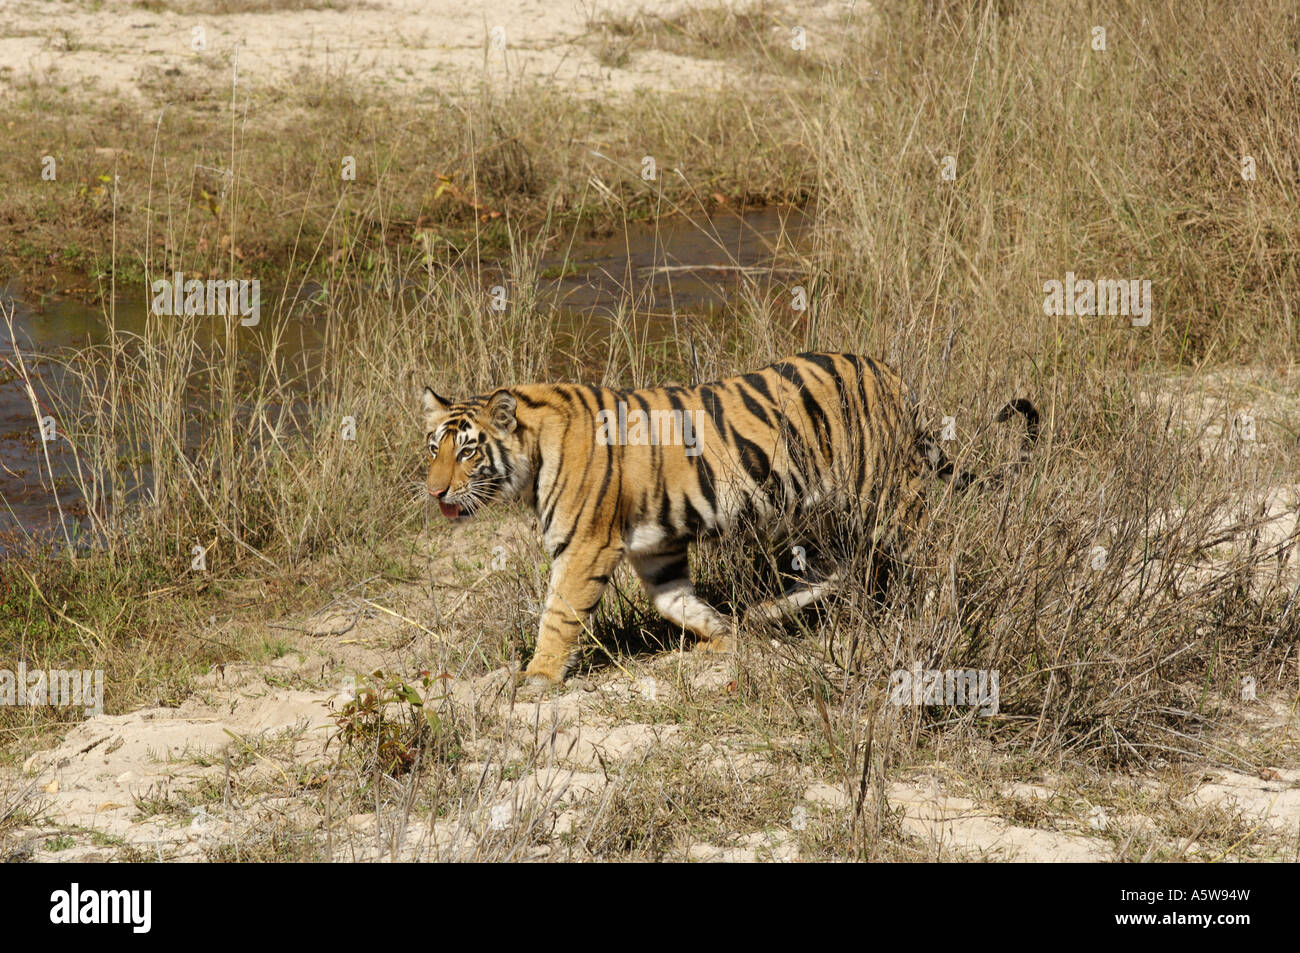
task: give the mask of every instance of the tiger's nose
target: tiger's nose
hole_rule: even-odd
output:
[[[440,499],[447,491],[450,487],[445,486],[440,489],[435,489],[432,487],[428,487],[428,492],[432,497]]]

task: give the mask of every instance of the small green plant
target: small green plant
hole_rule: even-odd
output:
[[[52,852],[57,852],[69,849],[75,845],[75,840],[71,835],[65,834],[59,834],[46,839],[45,844],[46,849]]]
[[[346,701],[334,717],[336,728],[327,745],[337,742],[343,752],[356,753],[367,771],[378,771],[391,776],[402,774],[418,766],[422,758],[449,761],[458,757],[459,746],[454,731],[434,708],[437,703],[447,701],[447,695],[440,691],[449,675],[434,675],[428,669],[419,672],[419,688],[398,677],[387,676],[377,669],[364,678],[351,699]]]

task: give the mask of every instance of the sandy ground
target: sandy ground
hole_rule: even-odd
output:
[[[150,815],[136,799],[181,791],[206,779],[220,786],[229,758],[273,738],[293,752],[286,762],[252,763],[235,771],[241,786],[254,774],[325,767],[331,703],[337,705],[340,689],[324,686],[312,692],[282,687],[282,681],[315,676],[340,660],[336,636],[329,645],[304,648],[268,667],[231,666],[178,709],[151,709],[93,718],[72,730],[58,747],[32,756],[24,767],[27,783],[39,787],[46,810],[43,823],[19,836],[23,858],[44,861],[112,859],[124,845],[170,860],[203,860],[221,843],[233,845],[282,821],[335,841],[335,859],[470,860],[489,837],[508,838],[519,825],[535,829],[527,859],[544,859],[554,848],[548,842],[589,824],[620,785],[621,771],[634,767],[648,752],[687,744],[675,725],[611,717],[610,710],[644,698],[647,679],[658,675],[655,704],[671,703],[672,683],[652,660],[638,665],[635,680],[615,671],[540,703],[508,705],[501,674],[451,685],[464,703],[490,707],[511,721],[523,744],[540,740],[546,754],[518,779],[480,787],[478,798],[432,823],[406,816],[364,813],[332,818],[321,815],[318,799],[278,795],[191,811],[190,818]],[[1114,817],[1082,804],[1062,810],[1057,789],[1041,784],[1012,784],[997,803],[950,792],[940,772],[895,780],[888,788],[888,805],[901,813],[901,828],[935,858],[1025,861],[1102,861],[1114,858],[1114,841],[1100,835],[1098,828],[1140,833],[1148,821],[1142,816]],[[1197,788],[1183,799],[1187,809],[1219,804],[1286,839],[1300,825],[1300,770],[1282,767],[1263,777],[1222,770],[1205,771]],[[799,860],[798,824],[793,817],[757,830],[736,832],[729,842],[691,844],[678,859],[700,861]],[[854,801],[843,785],[809,776],[801,800],[807,816],[848,825]],[[713,769],[758,778],[772,767],[752,752],[750,740],[718,741],[708,753]],[[723,698],[730,674],[724,660],[691,660],[693,696]],[[1283,705],[1262,706],[1256,718],[1262,731],[1287,731],[1300,739],[1300,726]],[[384,641],[393,634],[382,621],[349,633],[358,642]],[[491,755],[479,750],[460,769],[471,774],[484,770]],[[76,844],[52,850],[51,837],[70,835]],[[1034,814],[1033,826],[1015,822],[1022,810]]]
[[[576,93],[597,95],[646,87],[665,92],[713,87],[741,78],[735,66],[721,59],[698,59],[655,50],[638,50],[616,68],[599,63],[600,29],[589,24],[647,9],[662,13],[680,6],[632,0],[481,0],[472,4],[451,0],[365,0],[336,9],[209,15],[152,10],[131,0],[50,3],[39,0],[11,0],[0,11],[0,76],[63,84],[91,83],[126,94],[141,95],[140,81],[148,69],[182,69],[201,56],[230,68],[237,58],[239,82],[252,87],[305,70],[343,72],[405,94],[432,88],[455,88],[484,78],[494,83],[524,77],[560,85]],[[780,7],[792,26],[803,26],[813,42],[834,32],[837,19],[850,14],[850,4],[789,2]],[[707,6],[744,6],[731,0]],[[203,49],[194,49],[200,29]]]
[[[329,846],[334,860],[445,860],[501,857],[507,845],[518,844],[515,860],[573,856],[573,840],[592,828],[650,755],[686,754],[691,771],[715,773],[758,786],[779,770],[763,738],[741,734],[701,739],[662,713],[685,696],[695,705],[724,707],[737,670],[735,659],[671,652],[639,654],[569,682],[560,694],[512,703],[504,669],[476,678],[451,677],[446,690],[463,718],[497,726],[468,743],[459,773],[482,779],[473,792],[434,818],[399,812],[325,813],[319,786],[301,780],[329,772],[339,750],[328,745],[349,675],[380,669],[409,678],[416,659],[436,658],[441,644],[458,638],[455,610],[468,599],[492,599],[481,579],[465,588],[400,587],[364,599],[342,597],[309,618],[268,623],[267,637],[286,639],[286,652],[268,664],[228,664],[206,676],[182,706],[92,717],[72,729],[55,747],[27,757],[20,778],[43,805],[42,821],[10,838],[9,856],[39,861],[135,859],[203,860],[276,830],[293,830]],[[940,762],[920,771],[901,771],[887,786],[887,803],[904,835],[928,858],[1018,861],[1106,861],[1133,838],[1149,834],[1151,818],[1104,807],[1103,802],[1132,804],[1135,790],[1189,812],[1213,806],[1237,814],[1253,829],[1249,842],[1286,845],[1300,828],[1300,770],[1283,764],[1251,775],[1208,764],[1188,766],[1184,788],[1152,775],[1105,778],[1106,794],[1081,797],[1075,783],[1046,772],[1038,781],[986,787],[964,781]],[[793,813],[712,841],[690,843],[671,859],[695,861],[798,861],[806,825],[850,825],[855,806],[851,786],[802,767],[796,781],[803,795]],[[429,536],[430,559],[444,568],[461,554],[504,546],[513,553],[531,529],[525,518],[507,517],[493,523],[473,523]],[[1285,747],[1300,744],[1300,717],[1283,701],[1262,699],[1242,707],[1238,742],[1269,736]],[[204,785],[213,793],[186,814],[148,806]],[[1183,856],[1213,859],[1189,838]]]

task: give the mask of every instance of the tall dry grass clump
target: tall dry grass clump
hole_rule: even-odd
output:
[[[825,75],[824,110],[816,114],[818,193],[828,272],[836,284],[836,312],[860,316],[878,347],[897,346],[898,315],[920,313],[925,324],[906,328],[910,348],[922,368],[944,353],[950,308],[957,313],[957,341],[975,364],[1012,348],[1031,352],[1046,375],[1068,366],[1166,362],[1291,360],[1296,350],[1297,190],[1300,167],[1300,75],[1295,71],[1298,11],[1291,4],[1155,4],[1055,4],[1046,10],[1011,4],[910,4],[882,11],[880,27],[863,35]],[[1086,278],[1150,278],[1156,302],[1150,332],[1136,335],[1118,319],[1047,319],[1042,312],[1043,283],[1069,271]],[[1105,50],[1094,49],[1094,27],[1105,28]],[[946,156],[954,178],[944,179]]]
[[[1296,536],[1265,498],[1296,480],[1294,433],[1277,413],[1255,446],[1233,441],[1231,418],[1252,403],[1217,405],[1210,423],[1194,377],[1185,383],[1175,371],[1217,363],[1285,364],[1295,362],[1300,111],[1296,10],[1290,5],[1125,5],[1063,4],[1044,9],[988,3],[896,6],[824,76],[822,109],[810,118],[819,174],[816,293],[797,344],[885,355],[917,386],[932,425],[952,415],[960,458],[979,468],[1015,460],[1016,446],[989,428],[996,409],[1012,395],[1030,395],[1044,411],[1045,432],[1026,471],[1005,490],[941,496],[913,573],[882,602],[863,597],[829,611],[806,635],[822,641],[811,661],[785,649],[757,664],[755,695],[786,700],[810,732],[831,727],[812,701],[827,697],[846,736],[841,768],[852,781],[911,756],[919,742],[961,747],[963,738],[995,739],[1027,752],[1143,764],[1182,757],[1198,747],[1198,731],[1249,678],[1294,692]],[[891,672],[919,663],[925,669],[989,669],[1001,672],[1002,710],[993,718],[889,706],[884,694]],[[1146,278],[1154,285],[1154,320],[1140,329],[1124,317],[1056,317],[1043,314],[1045,280],[1086,277]],[[1108,26],[1105,51],[1092,49],[1093,25]],[[1270,171],[1243,180],[1243,156]],[[948,155],[956,177],[942,175]]]

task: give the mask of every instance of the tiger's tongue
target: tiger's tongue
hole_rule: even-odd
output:
[[[440,501],[439,505],[442,515],[450,519],[455,519],[459,517],[460,513],[460,507],[456,504],[450,504]]]

